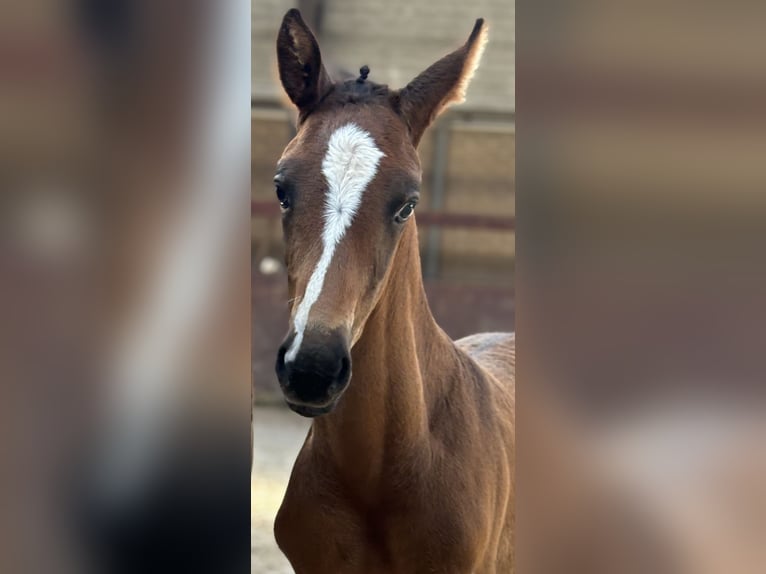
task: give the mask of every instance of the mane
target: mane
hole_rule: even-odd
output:
[[[362,66],[359,77],[354,79],[350,79],[334,84],[332,91],[326,97],[324,101],[332,105],[383,103],[387,101],[391,93],[387,85],[373,82],[367,79],[370,69],[366,66]]]

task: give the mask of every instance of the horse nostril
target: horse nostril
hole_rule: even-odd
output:
[[[285,359],[286,349],[285,345],[281,345],[279,349],[277,358],[276,363],[276,371],[279,379],[282,380],[283,376],[285,372]]]
[[[349,375],[350,369],[350,360],[348,356],[344,356],[341,360],[339,369],[337,375],[337,381],[345,382]]]

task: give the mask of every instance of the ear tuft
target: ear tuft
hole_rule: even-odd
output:
[[[479,65],[489,38],[488,30],[488,26],[484,25],[484,18],[478,18],[472,32],[464,47],[467,48],[467,52],[465,61],[459,82],[455,89],[452,100],[445,102],[444,107],[453,104],[464,103],[467,89]]]
[[[465,44],[432,65],[401,90],[398,95],[398,105],[402,115],[409,126],[413,142],[417,145],[424,131],[443,110],[450,105],[463,102],[470,82],[479,64],[488,39],[488,28],[482,18],[476,20],[473,30]]]

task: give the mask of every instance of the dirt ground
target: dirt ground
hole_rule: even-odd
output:
[[[311,421],[301,417],[283,407],[256,407],[254,413],[254,448],[253,471],[251,482],[251,574],[292,574],[293,572],[288,562],[277,546],[273,534],[273,521],[285,491],[294,460],[302,445]]]

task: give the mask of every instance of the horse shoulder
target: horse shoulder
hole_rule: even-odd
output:
[[[515,333],[481,333],[458,340],[455,345],[472,359],[484,376],[480,377],[482,382],[475,386],[468,387],[478,391],[477,401],[486,407],[482,412],[482,422],[489,425],[493,438],[483,443],[484,455],[490,457],[494,469],[501,474],[493,503],[496,513],[495,533],[498,537],[493,540],[490,562],[509,568],[513,561],[513,537],[515,518],[514,506],[515,494],[514,472],[515,460]],[[480,467],[486,461],[480,460],[475,463]],[[492,566],[487,564],[488,571],[492,571]]]
[[[363,559],[359,549],[363,547],[360,537],[361,525],[356,514],[346,504],[345,500],[336,493],[336,488],[328,485],[329,479],[316,472],[317,466],[312,462],[311,441],[307,440],[296,460],[283,501],[275,519],[274,533],[278,546],[287,557],[297,574],[357,572]]]

